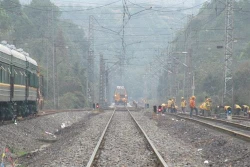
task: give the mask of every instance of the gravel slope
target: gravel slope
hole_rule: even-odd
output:
[[[65,167],[86,166],[88,161],[99,138],[99,137],[112,113],[110,112],[106,112],[99,114],[90,114],[86,117],[78,122],[69,127],[62,130],[57,133],[58,140],[49,147],[48,147],[43,150],[33,154],[26,156],[22,158],[22,164],[26,166],[33,167],[41,166],[46,167]]]
[[[83,118],[87,115],[88,115],[88,112],[71,112],[69,113],[60,113],[52,115],[48,115],[43,117],[39,117],[28,120],[17,122],[17,124],[12,124],[0,126],[0,149],[4,148],[4,147],[8,146],[12,149],[22,151],[29,152],[34,150],[39,149],[42,144],[38,139],[47,140],[54,140],[56,139],[54,135],[51,135],[61,129],[61,125],[64,124],[65,126],[69,126],[74,123],[77,122]]]

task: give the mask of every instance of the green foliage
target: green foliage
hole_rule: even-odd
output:
[[[250,41],[248,44],[241,54],[241,58],[248,59],[250,58]]]
[[[220,89],[222,86],[223,79],[219,76],[215,74],[208,74],[202,82],[202,90],[209,96],[217,95],[220,90]]]
[[[193,52],[192,57],[192,68],[195,72],[195,95],[198,97],[202,97],[205,95],[215,98],[218,105],[221,101],[224,88],[224,66],[225,60],[224,51],[224,47],[225,11],[225,5],[219,1],[213,0],[212,1],[205,3],[196,17],[195,15],[190,22],[185,27],[185,33],[179,33],[174,41],[174,50],[182,51],[186,48],[192,48]],[[250,0],[241,0],[236,2],[235,0],[234,7],[242,10],[234,10],[234,36],[235,40],[233,44],[234,48],[233,59],[234,59],[233,68],[234,75],[233,76],[235,88],[234,87],[235,101],[240,104],[244,103],[249,104],[250,95],[249,88],[250,68],[248,63],[243,63],[250,60],[250,33],[249,29],[250,25],[248,12],[247,12],[250,7]],[[217,49],[217,46],[223,46],[223,49]],[[181,78],[182,73],[177,75],[177,78]],[[186,47],[184,47],[183,41],[186,41]],[[187,69],[179,67],[183,71]]]
[[[78,28],[80,27],[75,24],[62,19],[60,9],[49,0],[32,0],[29,5],[21,5],[18,0],[0,0],[0,36],[2,40],[6,40],[10,43],[15,44],[17,48],[22,48],[33,58],[38,62],[42,75],[44,75],[45,88],[44,92],[48,92],[45,97],[45,104],[46,108],[51,108],[53,105],[53,98],[50,93],[53,92],[52,79],[53,81],[52,68],[53,54],[55,59],[55,68],[58,80],[58,88],[60,104],[65,104],[72,103],[69,105],[63,105],[63,108],[73,108],[85,106],[85,86],[86,88],[85,67],[82,65],[85,64],[88,47],[86,38],[83,30]],[[73,42],[75,41],[82,41],[80,42]]]
[[[0,36],[1,38],[1,33],[2,31],[6,32],[10,27],[10,19],[5,10],[1,4],[0,2]]]
[[[70,109],[83,108],[85,103],[85,98],[83,94],[79,92],[67,92],[69,93],[66,93],[62,96],[60,97],[59,101],[60,101],[59,103],[61,108],[64,109]]]
[[[250,104],[249,96],[250,92],[250,63],[248,62],[241,64],[239,70],[235,73],[234,78],[234,85],[235,102],[241,104]]]

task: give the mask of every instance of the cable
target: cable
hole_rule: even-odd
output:
[[[62,11],[58,10],[60,11],[53,11],[56,12],[60,12],[58,13],[63,12],[78,12],[91,10],[96,9],[102,8],[108,6],[109,6],[118,2],[120,2],[120,0],[116,1],[103,5],[95,7],[84,9],[74,10],[70,10],[66,11],[65,9],[65,11],[61,10]],[[32,7],[29,5],[22,5],[12,1],[13,0],[8,0],[12,3],[17,4],[21,6],[26,6],[24,7],[30,8],[36,10],[44,11],[47,12],[52,10],[47,10],[38,8]],[[50,7],[52,6],[48,6],[46,7]]]
[[[210,1],[208,0],[198,5],[187,8],[174,10],[164,11],[152,9],[151,10],[159,12],[172,12],[183,11],[192,9],[200,6],[204,4],[204,3]],[[145,9],[146,8],[142,6],[134,3],[128,0],[128,2],[129,2],[134,5],[138,6]]]
[[[94,18],[94,19],[101,28],[106,29],[118,35],[119,33],[113,30],[108,28],[101,25],[95,17]]]

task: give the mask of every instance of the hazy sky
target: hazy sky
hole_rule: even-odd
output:
[[[161,5],[165,7],[166,6],[177,6],[181,7],[192,6],[198,4],[199,4],[206,1],[207,0],[128,0],[134,3],[145,3],[150,4]],[[57,3],[55,4],[66,5],[70,4],[73,5],[82,5],[86,6],[91,5],[100,5],[109,3],[117,1],[115,0],[53,0],[51,1]],[[28,3],[32,1],[33,0],[19,0],[23,3]]]

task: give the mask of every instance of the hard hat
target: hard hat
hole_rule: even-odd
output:
[[[185,97],[181,97],[182,101],[184,98]]]
[[[193,96],[192,95],[192,99],[195,99],[197,97]]]

